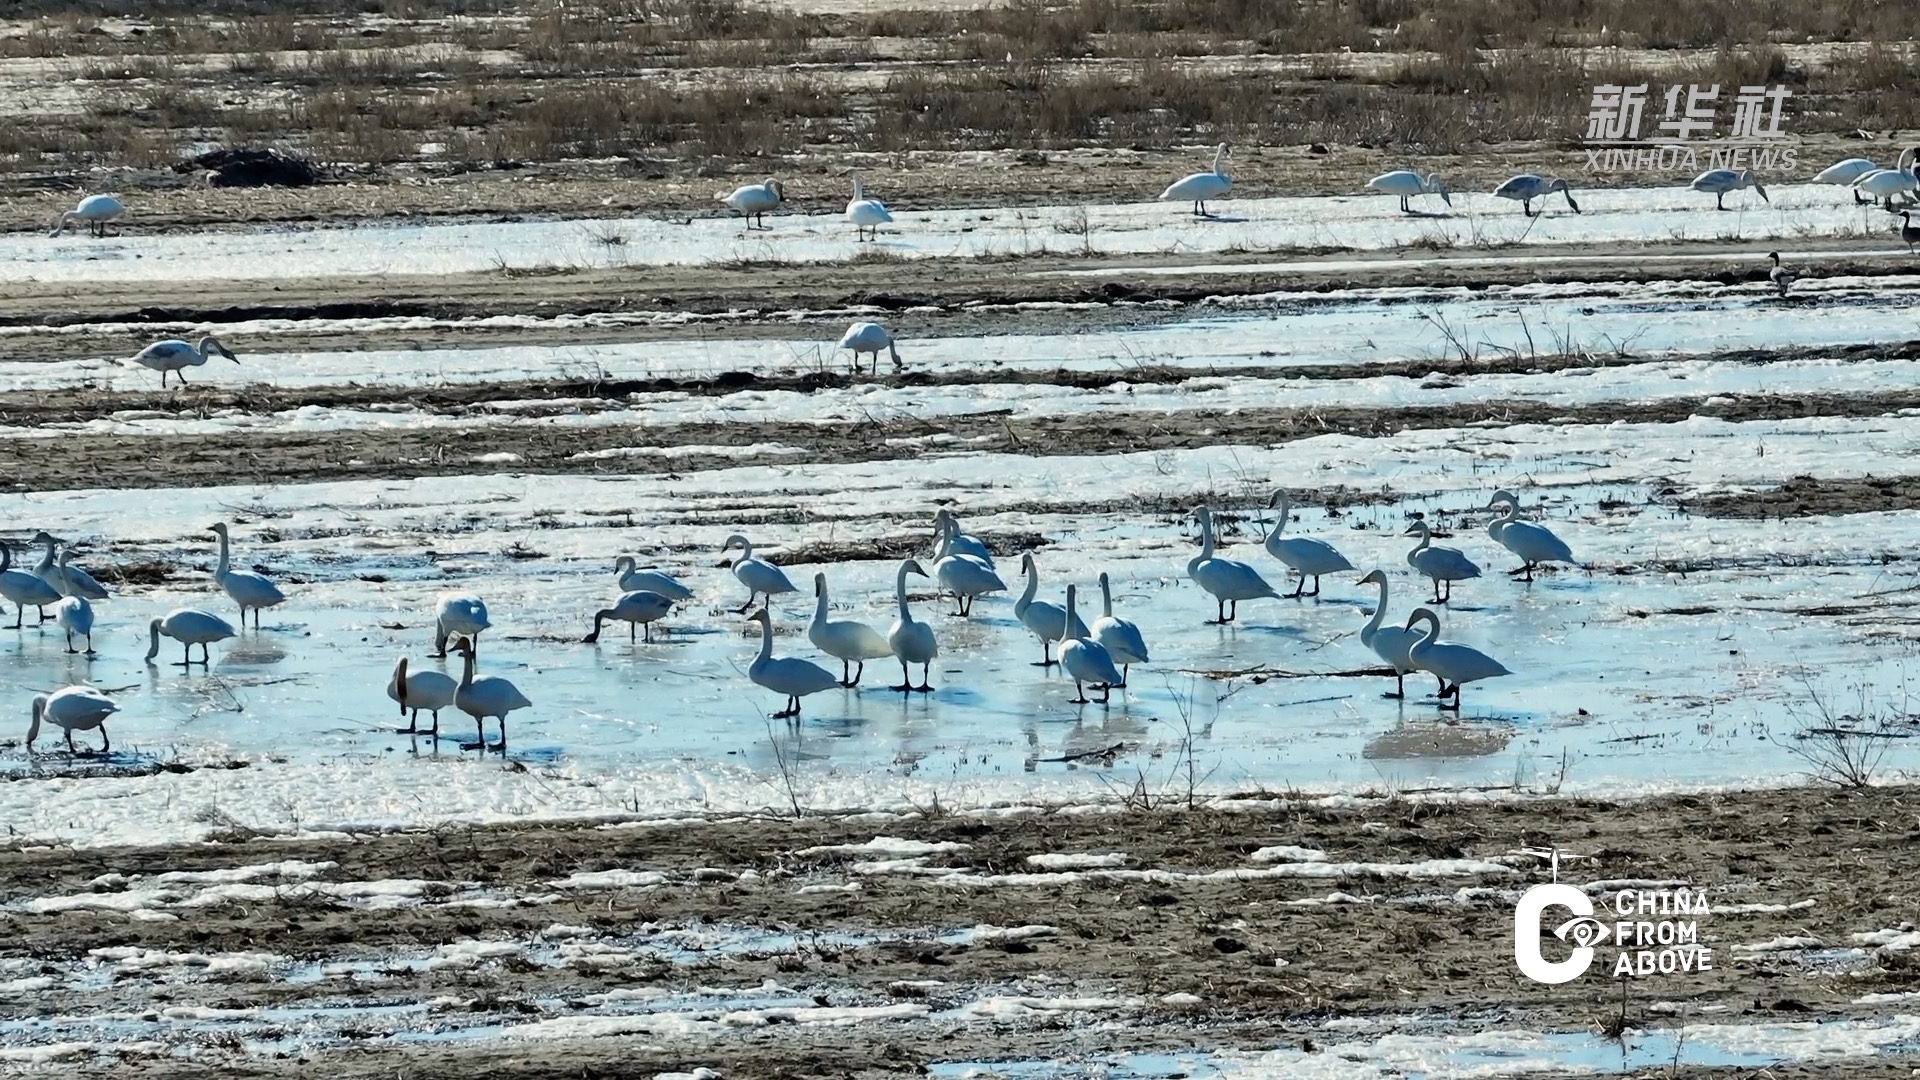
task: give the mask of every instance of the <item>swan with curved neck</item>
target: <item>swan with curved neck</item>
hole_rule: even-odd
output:
[[[1057,656],[1063,670],[1075,681],[1076,697],[1070,700],[1076,704],[1092,703],[1081,684],[1092,683],[1102,690],[1101,704],[1109,704],[1111,689],[1124,685],[1125,680],[1122,672],[1118,670],[1109,651],[1097,641],[1091,639],[1084,631],[1077,633],[1069,632],[1070,636],[1060,644]],[[1076,610],[1076,586],[1069,584],[1066,590],[1065,614],[1069,625],[1078,622]]]
[[[242,629],[249,609],[254,612],[254,625],[256,630],[260,629],[259,612],[284,602],[286,596],[271,580],[256,572],[230,569],[229,529],[225,523],[217,523],[207,529],[219,537],[219,560],[213,578],[240,607]]]
[[[736,533],[729,536],[723,548],[723,554],[737,547],[742,553],[731,569],[735,577],[749,589],[749,600],[737,611],[744,614],[752,605],[756,596],[764,594],[767,598],[763,608],[769,606],[773,595],[796,592],[797,588],[780,568],[765,560],[754,556],[751,542],[744,535]]]
[[[94,654],[91,644],[91,633],[94,623],[94,613],[90,602],[83,596],[77,594],[68,575],[72,552],[70,548],[63,547],[60,552],[59,562],[56,569],[61,579],[61,591],[66,595],[54,605],[54,620],[65,630],[67,641],[67,652],[71,654],[81,652],[73,647],[73,638],[77,634],[85,638],[87,647],[84,651],[89,657]]]
[[[1330,545],[1320,540],[1304,537],[1282,537],[1290,516],[1291,502],[1285,490],[1277,490],[1270,500],[1269,509],[1279,510],[1278,522],[1263,544],[1270,555],[1299,574],[1299,583],[1290,598],[1300,598],[1304,595],[1318,596],[1320,592],[1320,576],[1326,574],[1354,570],[1350,561]],[[1313,578],[1314,590],[1310,593],[1304,593],[1308,576]]]
[[[943,508],[937,511],[935,520],[936,542],[935,556],[936,561],[945,554],[966,555],[984,564],[990,569],[996,568],[990,549],[976,537],[963,533],[955,515],[949,510]],[[944,539],[946,546],[941,546]]]
[[[131,358],[131,363],[162,373],[161,389],[165,388],[168,374],[175,375],[182,386],[186,385],[184,368],[202,366],[213,356],[218,355],[239,364],[237,356],[214,337],[209,335],[202,338],[197,346],[184,340],[175,339],[159,341],[149,345]]]
[[[45,546],[45,551],[32,572],[62,596],[76,595],[92,601],[109,599],[109,593],[94,577],[81,568],[69,566],[63,572],[55,566],[60,541],[43,530],[36,533],[29,543]]]
[[[1210,171],[1190,174],[1168,186],[1160,196],[1161,200],[1189,201],[1193,203],[1193,217],[1200,218],[1213,216],[1205,207],[1205,202],[1226,195],[1233,185],[1224,164],[1229,150],[1229,144],[1221,142],[1216,149]]]
[[[880,633],[865,623],[852,620],[828,620],[829,599],[825,573],[816,573],[814,577],[816,604],[814,615],[808,629],[808,638],[812,644],[826,654],[842,660],[843,672],[840,683],[843,687],[852,687],[858,684],[863,674],[865,660],[894,656],[894,650]]]
[[[1022,556],[1022,569],[1026,577],[1026,585],[1014,608],[1015,617],[1041,640],[1044,659],[1033,666],[1049,667],[1057,663],[1052,643],[1072,638],[1088,637],[1088,627],[1076,617],[1070,622],[1066,609],[1048,602],[1035,600],[1038,587],[1038,571],[1033,556],[1029,553]]]
[[[694,599],[693,591],[665,573],[654,570],[638,570],[635,557],[622,555],[616,561],[615,572],[618,576],[618,586],[622,593],[641,591],[652,592],[677,602],[682,602]]]
[[[1120,686],[1124,687],[1130,675],[1130,665],[1134,663],[1147,663],[1150,659],[1147,646],[1137,625],[1131,621],[1113,616],[1109,574],[1102,572],[1098,578],[1101,591],[1103,615],[1091,625],[1093,639],[1106,649],[1114,663],[1120,665],[1122,678]]]
[[[1517,520],[1519,512],[1519,499],[1512,492],[1502,489],[1494,493],[1486,509],[1494,509],[1504,505],[1506,510],[1503,516],[1489,523],[1487,530],[1491,538],[1523,560],[1523,566],[1512,570],[1509,574],[1524,574],[1526,582],[1531,583],[1535,566],[1542,563],[1559,562],[1578,565],[1567,544],[1550,530],[1541,525]]]
[[[173,610],[163,617],[153,619],[150,623],[150,648],[144,659],[150,664],[157,656],[162,635],[183,643],[183,659],[178,666],[191,666],[191,647],[196,644],[202,647],[203,654],[202,665],[210,663],[210,644],[237,636],[235,629],[219,617],[203,611],[182,608]]]
[[[648,591],[637,590],[624,593],[612,608],[598,610],[595,614],[593,629],[582,641],[589,644],[597,643],[604,623],[610,620],[627,622],[630,630],[630,643],[637,641],[636,627],[645,627],[645,642],[651,643],[651,624],[667,616],[672,611],[673,601],[662,595]]]
[[[916,560],[907,559],[898,568],[896,582],[897,619],[892,625],[886,639],[891,650],[901,663],[903,671],[903,684],[891,688],[896,691],[929,693],[933,689],[930,683],[930,663],[938,654],[937,642],[931,625],[912,619],[907,591],[908,575],[929,576]],[[916,663],[922,665],[922,679],[919,685],[912,684],[909,665]]]
[[[10,547],[0,542],[0,595],[16,605],[16,621],[9,629],[23,629],[24,610],[28,606],[35,606],[39,613],[39,620],[42,624],[51,618],[45,610],[47,605],[57,603],[61,597],[59,591],[39,575],[21,570],[12,569]]]
[[[427,734],[437,737],[440,710],[454,704],[460,683],[443,672],[429,670],[409,671],[409,659],[403,655],[397,663],[386,690],[387,696],[398,703],[402,716],[409,716],[409,728],[397,730],[404,734],[417,734],[417,718],[420,711],[430,711],[434,725]]]
[[[805,659],[772,656],[773,635],[769,610],[763,608],[748,617],[750,621],[759,622],[761,629],[761,643],[759,653],[748,667],[750,681],[785,696],[787,703],[785,708],[773,714],[773,718],[797,720],[800,713],[800,698],[838,686],[839,682],[829,671]]]
[[[478,736],[477,742],[463,748],[484,750],[488,749],[484,734],[484,718],[495,717],[499,721],[500,741],[497,748],[504,754],[507,743],[505,726],[509,712],[529,707],[533,704],[507,679],[491,676],[475,679],[475,656],[472,641],[463,637],[451,646],[463,659],[463,675],[455,690],[454,703],[457,708],[475,719]]]
[[[1432,610],[1423,607],[1415,610],[1407,620],[1406,629],[1411,630],[1415,623],[1423,621],[1428,625],[1427,633],[1409,648],[1409,659],[1414,667],[1431,673],[1441,680],[1440,700],[1442,708],[1460,709],[1460,690],[1464,683],[1512,674],[1507,668],[1483,652],[1462,644],[1438,640],[1440,626],[1438,617]],[[1452,705],[1445,703],[1450,695],[1452,699]]]
[[[37,695],[32,699],[30,712],[31,718],[25,744],[30,753],[44,721],[65,730],[66,742],[70,752],[78,753],[73,741],[73,733],[77,730],[99,730],[104,742],[99,753],[104,754],[110,751],[110,740],[104,728],[104,721],[120,708],[107,696],[91,686],[75,685],[66,687],[49,695]]]
[[[443,658],[448,655],[449,642],[456,639],[466,640],[477,654],[477,635],[492,626],[486,603],[476,595],[469,593],[443,593],[437,599],[435,617],[434,657]]]
[[[1373,583],[1379,585],[1379,599],[1371,618],[1359,633],[1361,642],[1392,668],[1396,678],[1396,691],[1385,696],[1393,698],[1405,698],[1404,676],[1415,669],[1408,655],[1409,647],[1420,639],[1420,634],[1397,625],[1383,626],[1389,602],[1389,580],[1383,571],[1377,569],[1370,572],[1355,584],[1362,585]]]
[[[1435,587],[1434,603],[1450,603],[1452,581],[1479,578],[1482,570],[1458,549],[1432,545],[1430,528],[1424,520],[1416,520],[1403,535],[1419,536],[1419,543],[1406,556],[1408,564],[1419,573],[1432,579]],[[1445,597],[1440,593],[1443,581],[1446,586]]]
[[[1188,576],[1215,598],[1218,606],[1218,619],[1206,621],[1211,624],[1223,625],[1237,618],[1237,602],[1260,598],[1278,598],[1279,594],[1247,563],[1216,557],[1212,513],[1209,507],[1200,506],[1191,514],[1199,522],[1202,535],[1202,551],[1187,563]]]

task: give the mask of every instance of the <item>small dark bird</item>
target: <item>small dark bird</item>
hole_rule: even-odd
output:
[[[1920,243],[1920,226],[1913,225],[1910,219],[1910,211],[1902,211],[1900,215],[1902,219],[1902,225],[1900,231],[1901,239],[1909,246],[1910,254],[1914,251],[1915,245]]]
[[[1780,255],[1776,252],[1769,252],[1768,256],[1774,263],[1768,274],[1768,278],[1778,290],[1782,297],[1786,296],[1792,284],[1800,275],[1799,271],[1781,265]]]

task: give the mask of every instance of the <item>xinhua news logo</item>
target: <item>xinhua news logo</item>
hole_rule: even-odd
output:
[[[1723,133],[1720,127],[1723,98],[1721,85],[1679,84],[1666,87],[1662,97],[1650,97],[1650,84],[1602,85],[1593,88],[1585,142],[1587,173],[1673,172],[1692,175],[1707,169],[1789,170],[1798,166],[1796,140],[1783,129],[1790,90],[1783,86],[1746,85],[1733,91],[1731,123]],[[1645,139],[1641,134],[1650,102],[1663,107],[1657,124]]]
[[[1685,974],[1712,971],[1712,949],[1700,944],[1699,919],[1711,914],[1704,890],[1618,888],[1604,906],[1597,906],[1586,889],[1556,880],[1558,860],[1569,857],[1558,852],[1525,852],[1553,859],[1554,882],[1529,888],[1516,905],[1514,921],[1514,960],[1521,973],[1535,982],[1550,985],[1564,984],[1587,973],[1604,947],[1610,953],[1613,978]],[[1546,932],[1572,947],[1566,959],[1549,961],[1542,950]]]

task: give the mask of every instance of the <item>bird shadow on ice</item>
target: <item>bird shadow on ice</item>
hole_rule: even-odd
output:
[[[1251,220],[1246,217],[1228,215],[1208,214],[1194,219],[1195,223],[1222,224],[1242,224],[1247,223]]]

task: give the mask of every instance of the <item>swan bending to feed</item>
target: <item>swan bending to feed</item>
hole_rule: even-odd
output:
[[[906,587],[907,575],[929,576],[915,559],[904,560],[897,572],[896,592],[899,614],[889,631],[886,640],[892,652],[902,662],[903,684],[890,688],[897,691],[931,693],[930,663],[938,654],[937,642],[931,625],[912,619]],[[921,685],[912,685],[909,664],[919,663],[923,668]]]
[[[1292,503],[1285,491],[1276,491],[1270,500],[1269,509],[1279,509],[1279,521],[1263,543],[1268,553],[1300,575],[1299,584],[1290,598],[1299,598],[1305,595],[1319,596],[1320,591],[1320,575],[1354,570],[1353,564],[1330,545],[1320,540],[1303,537],[1283,537],[1282,533],[1287,524]],[[1313,577],[1314,587],[1312,593],[1303,593],[1308,576]]]
[[[1098,578],[1101,590],[1103,615],[1091,625],[1093,639],[1106,649],[1112,661],[1120,665],[1122,678],[1118,685],[1124,687],[1130,675],[1130,665],[1134,663],[1147,663],[1150,659],[1147,646],[1137,625],[1131,621],[1113,616],[1109,575],[1103,571]]]
[[[1433,580],[1435,590],[1434,603],[1449,603],[1451,596],[1451,586],[1454,581],[1479,578],[1482,570],[1458,549],[1431,545],[1431,529],[1424,520],[1416,520],[1403,535],[1420,536],[1420,542],[1406,555],[1407,562],[1415,571]],[[1441,582],[1447,583],[1445,597],[1441,595]]]
[[[91,236],[105,237],[107,224],[125,213],[125,205],[115,196],[101,194],[84,197],[74,209],[60,214],[50,234],[57,237],[71,224],[78,222],[86,225]]]
[[[749,600],[737,611],[744,614],[752,605],[756,595],[766,594],[765,606],[769,606],[773,595],[796,592],[797,588],[779,567],[753,555],[752,545],[744,535],[736,533],[728,537],[723,548],[723,555],[738,546],[742,554],[732,565],[731,569],[735,577],[749,589]]]
[[[1043,649],[1043,660],[1033,666],[1049,667],[1057,662],[1052,643],[1070,638],[1089,637],[1088,627],[1076,617],[1070,625],[1066,609],[1048,602],[1035,600],[1038,588],[1037,565],[1030,553],[1022,555],[1022,570],[1027,580],[1023,593],[1016,603],[1014,609],[1015,616],[1026,628],[1040,638]]]
[[[1508,573],[1513,574],[1524,573],[1526,581],[1532,582],[1534,567],[1539,563],[1560,562],[1578,565],[1567,544],[1545,526],[1517,520],[1520,500],[1511,492],[1503,489],[1495,492],[1486,509],[1495,509],[1504,504],[1506,508],[1504,516],[1489,523],[1487,530],[1492,539],[1523,560],[1523,566]]]
[[[160,648],[160,639],[163,634],[183,644],[183,659],[179,666],[191,666],[191,647],[197,643],[203,650],[202,665],[210,663],[210,644],[236,636],[236,629],[217,616],[200,610],[182,608],[171,611],[163,617],[155,618],[150,622],[150,648],[144,659],[150,663],[155,659]]]
[[[230,569],[229,529],[225,523],[217,523],[207,528],[219,537],[219,560],[213,578],[239,606],[241,611],[241,624],[244,629],[247,611],[253,610],[255,629],[259,629],[260,611],[284,602],[286,597],[274,583],[263,575],[251,571]]]
[[[960,617],[969,617],[974,599],[987,593],[1005,591],[1007,587],[990,563],[973,556],[952,553],[957,533],[949,531],[941,535],[933,567],[934,578],[943,590],[953,593],[958,608],[953,614]]]
[[[829,602],[825,573],[816,573],[814,577],[816,604],[814,615],[808,629],[808,639],[817,649],[843,661],[843,673],[840,685],[850,687],[857,685],[863,673],[865,660],[894,656],[894,650],[886,638],[868,624],[851,620],[830,621],[827,617]],[[858,665],[858,670],[849,665]]]
[[[651,623],[665,617],[671,612],[673,601],[657,593],[637,590],[624,593],[613,607],[595,612],[593,630],[583,639],[583,643],[597,643],[604,623],[609,620],[624,621],[629,624],[630,642],[636,640],[636,627],[645,627],[645,642],[651,643]]]
[[[1229,143],[1220,143],[1216,150],[1211,171],[1190,174],[1168,186],[1160,196],[1161,200],[1189,201],[1194,204],[1194,217],[1212,217],[1203,204],[1207,201],[1222,197],[1231,189],[1232,181],[1224,170],[1224,162],[1229,150]]]
[[[1771,202],[1764,188],[1752,171],[1747,169],[1711,169],[1697,176],[1689,185],[1692,190],[1716,195],[1716,209],[1724,211],[1730,209],[1724,206],[1724,194],[1750,187],[1758,193],[1764,201]]]
[[[805,659],[790,657],[774,657],[772,653],[773,636],[770,611],[763,607],[747,618],[761,624],[761,644],[759,653],[749,666],[748,673],[751,682],[786,696],[788,706],[771,716],[781,719],[798,718],[800,711],[800,698],[838,686],[839,682],[829,671]]]
[[[531,702],[508,680],[494,676],[474,679],[475,659],[473,644],[470,639],[463,638],[454,643],[453,649],[463,657],[463,674],[455,692],[454,704],[461,711],[474,718],[479,736],[477,744],[469,748],[486,749],[484,734],[484,719],[490,716],[498,719],[500,730],[499,749],[504,753],[507,742],[505,726],[509,712],[532,706]]]
[[[777,179],[768,177],[761,184],[740,186],[730,193],[717,196],[717,200],[743,215],[750,228],[756,218],[760,228],[765,228],[764,217],[765,212],[775,209],[783,199],[782,185]]]
[[[448,655],[449,640],[458,638],[465,639],[477,646],[477,634],[491,627],[488,610],[484,601],[474,594],[444,593],[437,598],[436,613],[436,625],[433,655],[438,658]]]
[[[66,633],[68,653],[78,653],[73,644],[73,638],[77,633],[86,639],[86,654],[92,656],[91,633],[94,623],[94,614],[91,604],[86,598],[75,593],[70,585],[62,590],[66,595],[54,605],[54,619]],[[64,579],[72,554],[71,549],[62,547],[58,570]]]
[[[1863,192],[1872,198],[1866,200],[1883,199],[1886,211],[1893,212],[1893,196],[1898,195],[1904,196],[1910,204],[1915,200],[1916,189],[1920,189],[1920,170],[1916,170],[1916,155],[1920,153],[1920,148],[1910,148],[1902,152],[1895,167],[1888,169],[1876,169],[1858,176],[1851,185],[1857,193]]]
[[[1361,643],[1394,669],[1396,680],[1396,691],[1384,696],[1402,699],[1405,695],[1404,676],[1414,669],[1408,654],[1409,647],[1421,638],[1421,634],[1396,625],[1383,625],[1389,599],[1388,578],[1383,571],[1376,568],[1355,584],[1362,585],[1375,582],[1379,587],[1379,600],[1371,618],[1359,633]]]
[[[1839,162],[1822,171],[1813,178],[1813,182],[1843,186],[1851,188],[1856,180],[1867,174],[1878,170],[1879,166],[1867,158],[1851,158]],[[1857,189],[1852,189],[1853,200],[1857,204],[1870,204],[1873,200],[1862,197]]]
[[[638,570],[636,560],[630,556],[620,556],[616,561],[615,572],[619,575],[618,586],[622,592],[646,591],[655,593],[677,602],[693,600],[694,592],[665,573],[653,570]]]
[[[104,727],[104,721],[120,707],[107,696],[91,686],[76,685],[66,687],[49,695],[37,695],[32,699],[30,727],[27,734],[26,745],[29,751],[37,738],[43,721],[64,729],[69,752],[78,752],[73,743],[73,732],[99,729],[103,743],[99,754],[110,752],[110,741]]]
[[[184,340],[173,339],[156,342],[147,346],[132,358],[130,362],[161,373],[163,390],[169,373],[174,374],[181,385],[185,386],[184,368],[204,365],[212,355],[219,355],[238,364],[238,357],[213,336],[204,336],[196,346]]]
[[[873,371],[877,376],[879,355],[882,351],[888,352],[895,368],[900,369],[903,365],[892,336],[882,325],[868,321],[853,323],[837,343],[837,348],[852,351],[854,372],[859,373],[861,355],[873,354]]]
[[[1429,173],[1423,176],[1419,173],[1411,170],[1399,170],[1377,176],[1367,182],[1367,188],[1398,197],[1401,211],[1408,214],[1414,213],[1409,204],[1410,198],[1425,194],[1438,194],[1446,206],[1451,207],[1450,195],[1444,183],[1437,174]]]
[[[61,598],[60,592],[41,575],[11,568],[11,551],[7,545],[0,543],[0,596],[16,605],[16,621],[9,629],[23,629],[24,610],[29,605],[37,608],[41,624],[51,619],[45,609],[47,605],[57,603]]]
[[[1435,675],[1443,683],[1439,696],[1443,707],[1459,711],[1461,687],[1464,683],[1512,674],[1509,670],[1488,655],[1463,644],[1438,640],[1439,618],[1433,611],[1424,607],[1415,610],[1408,618],[1406,628],[1410,630],[1416,622],[1425,621],[1429,628],[1425,635],[1411,645],[1408,655],[1413,667]],[[1449,695],[1453,700],[1451,707],[1445,703]]]
[[[1567,181],[1559,178],[1548,180],[1535,174],[1522,174],[1510,178],[1498,186],[1492,193],[1496,197],[1522,202],[1523,211],[1529,218],[1544,212],[1544,207],[1538,213],[1531,208],[1531,203],[1535,198],[1542,199],[1556,191],[1562,193],[1568,205],[1574,212],[1579,213],[1579,208],[1573,199]]]
[[[851,172],[852,186],[852,198],[847,205],[845,212],[846,219],[856,225],[857,241],[864,241],[870,238],[877,241],[877,230],[880,225],[892,223],[894,219],[885,205],[878,200],[867,198],[858,170]]]
[[[1102,690],[1101,704],[1109,704],[1112,688],[1124,686],[1125,679],[1107,648],[1087,635],[1084,630],[1078,633],[1069,632],[1070,636],[1059,644],[1056,660],[1065,672],[1075,680],[1076,696],[1071,702],[1077,704],[1090,703],[1082,684],[1091,682]],[[1079,622],[1076,610],[1076,586],[1069,584],[1066,590],[1066,618],[1069,624]]]
[[[956,516],[949,510],[942,508],[936,512],[935,522],[936,536],[936,561],[942,554],[940,543],[943,537],[950,537],[949,553],[968,556],[991,568],[995,565],[991,552],[984,543],[976,537],[962,532]]]
[[[1777,251],[1768,252],[1768,258],[1773,262],[1767,277],[1780,296],[1785,297],[1800,274],[1798,270],[1784,266]]]
[[[89,600],[106,600],[109,596],[108,590],[91,575],[79,567],[67,566],[63,571],[55,565],[59,541],[44,531],[39,531],[29,543],[45,546],[45,552],[32,572],[61,595],[77,595]]]
[[[417,716],[420,711],[428,711],[433,717],[433,726],[428,734],[438,736],[439,711],[454,704],[460,683],[443,672],[428,670],[408,672],[409,660],[404,656],[397,662],[393,676],[386,688],[387,696],[398,703],[402,715],[409,717],[409,728],[399,729],[399,733],[417,734]]]
[[[1266,582],[1252,566],[1243,562],[1216,557],[1211,508],[1203,506],[1193,511],[1191,516],[1199,522],[1202,534],[1202,550],[1187,565],[1187,573],[1201,588],[1216,597],[1219,618],[1206,622],[1223,625],[1237,618],[1237,602],[1261,598],[1278,598],[1279,594]]]

